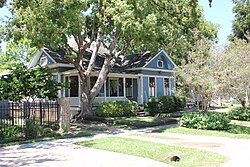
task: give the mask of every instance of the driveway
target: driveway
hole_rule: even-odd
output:
[[[3,167],[70,167],[132,167],[166,167],[166,164],[148,159],[132,156],[106,151],[89,148],[87,148],[73,144],[74,142],[93,139],[99,137],[103,137],[106,135],[98,135],[95,137],[82,138],[72,139],[63,139],[51,141],[26,144],[21,145],[11,146],[0,148],[0,166]]]
[[[234,139],[223,137],[205,136],[189,135],[169,133],[158,133],[154,135],[161,135],[169,137],[168,139],[145,138],[141,137],[129,136],[133,133],[149,133],[153,128],[147,128],[138,130],[126,131],[116,134],[100,134],[93,137],[87,137],[71,139],[63,139],[51,141],[26,144],[0,148],[0,166],[3,167],[29,166],[58,167],[110,167],[165,167],[170,166],[163,163],[143,158],[106,151],[89,148],[87,148],[73,144],[74,142],[93,139],[103,137],[114,135],[125,137],[135,138],[143,140],[146,140],[158,143],[165,143],[165,144],[196,148],[212,151],[222,154],[230,158],[230,160],[224,164],[219,165],[222,167],[233,167],[238,166],[245,167],[249,166],[250,158],[249,149],[250,151],[250,140],[246,139]]]

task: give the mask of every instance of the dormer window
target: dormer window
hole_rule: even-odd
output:
[[[47,57],[46,56],[42,56],[40,59],[40,65],[43,66],[47,65]]]
[[[157,67],[162,68],[163,68],[163,61],[162,60],[158,60],[157,65]]]

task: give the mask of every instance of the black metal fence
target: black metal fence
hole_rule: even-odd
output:
[[[10,102],[6,100],[2,100],[1,102],[0,100],[0,129],[5,129],[10,126],[17,126],[24,129],[26,120],[34,120],[39,124],[43,126],[54,126],[58,125],[59,119],[59,107],[58,103],[54,101],[44,102]]]

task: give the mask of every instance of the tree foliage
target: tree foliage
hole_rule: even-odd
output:
[[[250,68],[250,56],[249,58],[250,52],[250,44],[248,44],[245,40],[235,39],[234,38],[234,42],[231,43],[224,52],[224,53],[220,55],[223,60],[218,71],[219,75],[218,75],[222,86],[221,86],[220,90],[224,96],[229,97],[233,97],[237,99],[244,107],[244,98],[246,97],[246,93],[249,92],[250,86],[249,82],[250,74],[249,72]]]
[[[112,65],[112,59],[122,54],[134,52],[143,52],[149,50],[156,53],[160,47],[164,49],[176,60],[183,59],[187,59],[186,53],[192,46],[195,40],[192,35],[193,28],[197,28],[201,34],[213,39],[216,37],[217,29],[211,23],[207,23],[203,18],[202,11],[198,4],[197,0],[173,0],[169,1],[147,0],[74,0],[75,1],[66,0],[62,1],[58,0],[52,0],[48,1],[40,0],[33,1],[27,0],[13,0],[10,7],[13,17],[5,28],[6,40],[11,39],[15,41],[25,38],[31,40],[31,45],[39,48],[46,46],[56,49],[63,48],[67,53],[67,57],[75,66],[79,73],[82,84],[81,87],[81,111],[80,116],[91,113],[90,110],[93,100],[99,92],[105,80]],[[100,46],[106,48],[104,55],[104,62],[95,85],[91,89],[90,82],[90,76],[94,66]],[[92,55],[88,65],[83,65],[82,62],[86,52],[90,47],[92,43]]]
[[[53,80],[52,70],[48,68],[39,67],[32,69],[28,69],[24,65],[20,64],[18,64],[11,70],[10,74],[3,76],[1,76],[0,81],[0,99],[7,99],[13,101],[19,101],[24,99],[29,100],[31,99],[34,100],[37,98],[47,98],[52,99],[57,97],[58,93],[57,91],[61,89],[62,88],[62,84],[57,82],[56,80]]]
[[[240,39],[244,39],[250,42],[250,40],[246,38],[245,34],[250,33],[250,0],[233,0],[233,2],[235,5],[233,8],[233,13],[235,13],[235,19],[233,22],[232,28],[233,32],[229,37],[232,41],[234,38],[235,37]]]
[[[22,63],[24,64],[28,62],[31,57],[32,56],[33,56],[36,50],[36,48],[32,47],[31,48],[29,42],[27,39],[23,39],[17,43],[13,41],[9,41],[7,44],[7,50],[1,53],[0,56],[0,71],[7,70],[5,69],[11,68],[15,66],[20,63]]]
[[[202,101],[202,109],[206,111],[208,110],[208,103],[210,100],[212,96],[213,98],[218,91],[218,81],[216,77],[218,68],[220,67],[220,61],[217,56],[216,56],[212,53],[211,48],[213,43],[209,40],[205,38],[204,38],[197,40],[192,50],[192,51],[189,52],[189,56],[188,63],[184,64],[180,66],[177,73],[181,79],[180,81],[181,81],[180,85],[182,85],[188,92],[192,92],[197,101]],[[197,36],[197,33],[195,33],[194,36]]]

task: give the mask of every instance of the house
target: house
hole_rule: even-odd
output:
[[[157,54],[153,56],[150,52],[146,52],[143,54],[136,54],[118,57],[115,61],[114,65],[111,70],[106,81],[103,86],[98,96],[96,97],[95,102],[118,100],[132,100],[141,104],[149,99],[149,97],[170,96],[174,96],[175,82],[174,74],[176,65],[166,53],[166,52],[162,50]],[[71,64],[64,58],[66,54],[62,51],[56,52],[44,47],[34,55],[28,65],[28,68],[32,68],[38,65],[45,66],[55,69],[56,72],[53,78],[61,82],[69,82],[70,84],[69,88],[58,92],[59,97],[70,98],[70,107],[79,107],[80,101],[79,99],[80,95],[80,80],[78,75],[78,71],[74,68],[73,64]],[[101,68],[103,57],[100,52],[97,57],[97,62],[92,73],[91,81],[93,85]],[[82,63],[88,63],[91,55],[89,52]]]

